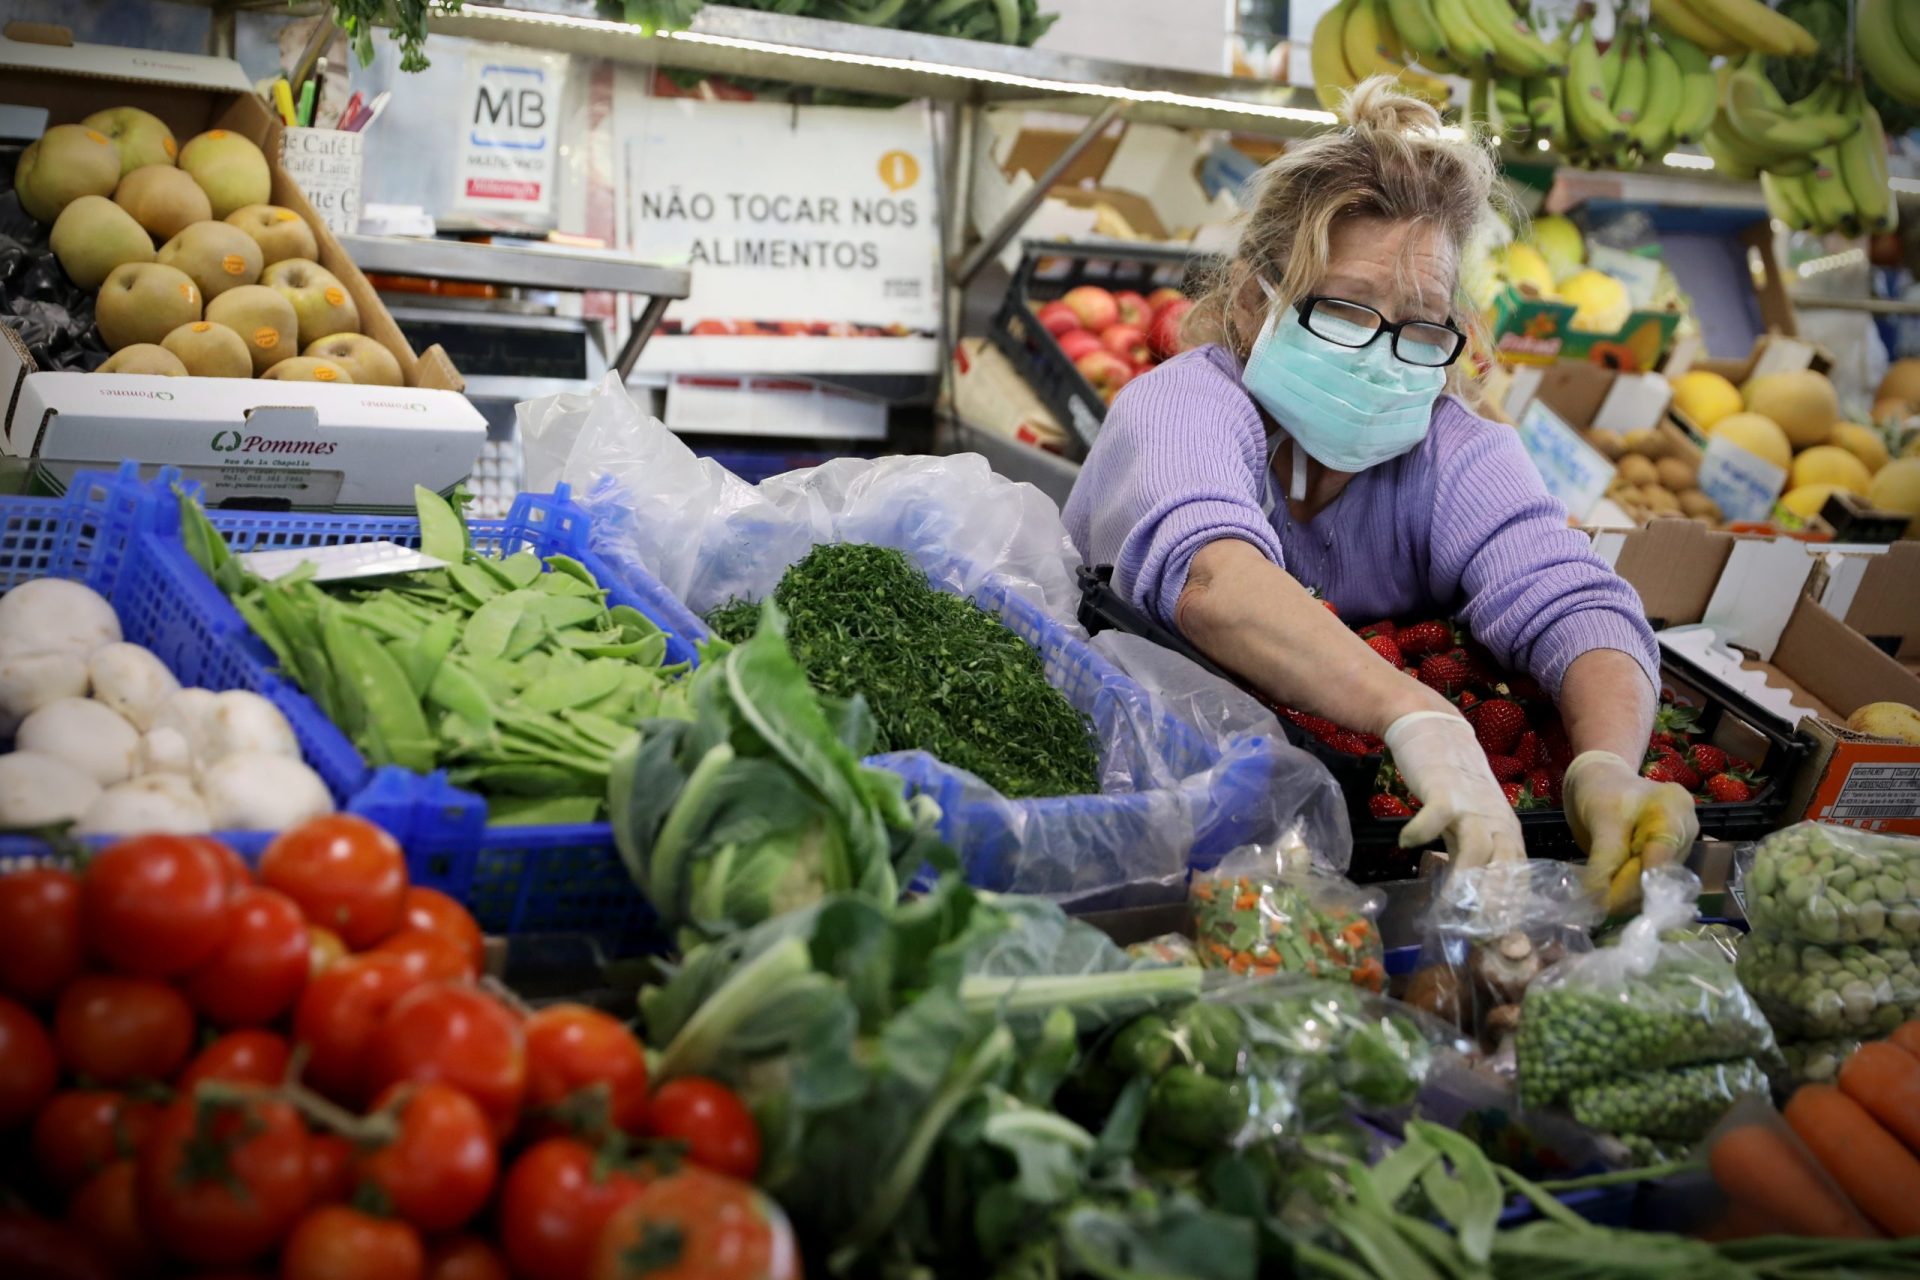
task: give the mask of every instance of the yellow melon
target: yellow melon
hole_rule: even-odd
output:
[[[1908,537],[1920,537],[1920,457],[1904,457],[1892,461],[1873,476],[1866,495],[1870,505],[1877,509],[1909,515]]]
[[[1554,296],[1554,278],[1548,263],[1536,248],[1523,242],[1515,242],[1506,246],[1501,255],[1500,271],[1505,278],[1516,286],[1530,286],[1536,295],[1545,298]]]
[[[1779,498],[1779,505],[1800,518],[1809,519],[1818,514],[1832,494],[1843,491],[1840,486],[1823,483],[1794,486]]]
[[[1564,280],[1578,273],[1586,258],[1583,236],[1577,226],[1567,218],[1558,214],[1534,219],[1531,225],[1529,238],[1548,265],[1555,281]]]
[[[1746,409],[1773,420],[1782,429],[1795,449],[1802,449],[1827,442],[1840,415],[1834,387],[1826,376],[1808,369],[1762,376],[1749,383],[1746,395]]]
[[[1792,465],[1792,450],[1784,431],[1770,419],[1756,413],[1742,412],[1725,417],[1718,422],[1710,434],[1716,437],[1726,437],[1732,443],[1774,464],[1786,473]]]
[[[1876,394],[1880,398],[1896,398],[1920,404],[1920,358],[1910,357],[1895,361],[1889,367]]]
[[[1890,460],[1890,453],[1885,439],[1875,429],[1862,424],[1845,421],[1835,424],[1832,444],[1845,450],[1861,461],[1870,473],[1876,472]]]
[[[1829,485],[1862,495],[1866,494],[1872,475],[1866,464],[1853,454],[1835,445],[1821,445],[1807,449],[1795,456],[1790,470],[1789,487],[1796,488],[1807,485]]]
[[[1703,431],[1709,431],[1722,418],[1741,411],[1743,404],[1741,395],[1731,382],[1719,374],[1703,370],[1694,370],[1681,375],[1672,381],[1674,406],[1688,419]]]
[[[1565,280],[1560,287],[1560,299],[1577,307],[1570,327],[1577,332],[1615,334],[1625,324],[1631,313],[1631,303],[1625,287],[1616,279],[1598,270],[1585,269]]]

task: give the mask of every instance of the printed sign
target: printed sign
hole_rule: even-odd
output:
[[[525,220],[543,220],[553,211],[560,115],[567,60],[557,55],[517,54],[495,45],[469,54],[454,202],[463,208],[509,214]]]
[[[1698,487],[1718,505],[1724,519],[1731,521],[1755,521],[1768,519],[1787,477],[1785,471],[1723,437],[1709,437],[1697,479]]]
[[[1854,825],[1878,826],[1890,819],[1912,819],[1920,815],[1920,764],[1885,761],[1852,764],[1837,795],[1820,813],[1823,820]]]
[[[1585,441],[1538,398],[1528,405],[1517,427],[1525,449],[1548,490],[1575,519],[1584,519],[1602,497],[1615,475],[1615,465]]]
[[[354,233],[359,222],[365,135],[330,129],[292,127],[282,130],[281,167],[291,176],[320,217],[335,234]]]
[[[643,261],[692,267],[692,294],[673,304],[640,367],[676,371],[792,372],[931,371],[938,367],[940,233],[929,115],[921,103],[890,110],[795,106],[785,103],[674,99],[625,94],[618,107],[629,185],[619,204],[619,243]]]

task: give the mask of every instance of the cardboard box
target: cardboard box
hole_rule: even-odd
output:
[[[999,349],[983,338],[963,338],[956,346],[952,363],[951,391],[953,412],[972,426],[1064,457],[1084,453]]]
[[[1519,364],[1549,364],[1562,359],[1585,360],[1614,370],[1647,371],[1658,369],[1681,318],[1675,311],[1634,310],[1616,333],[1600,334],[1577,331],[1571,327],[1576,308],[1564,302],[1535,297],[1510,284],[1496,297],[1489,322],[1496,352],[1504,362]]]
[[[1905,540],[1877,549],[1857,547],[1836,548],[1825,553],[1825,582],[1820,597],[1823,606],[1883,652],[1908,665],[1920,664],[1920,541]]]
[[[359,308],[362,330],[395,354],[407,385],[397,388],[272,381],[87,374],[37,370],[14,332],[0,325],[0,433],[6,455],[22,461],[31,488],[57,492],[81,468],[110,469],[125,457],[151,468],[174,464],[205,486],[210,501],[293,507],[411,511],[414,484],[445,492],[468,476],[486,437],[485,421],[463,395],[460,375],[438,345],[416,356],[374,290],[278,163],[282,125],[257,97],[239,65],[229,60],[105,46],[45,43],[59,33],[11,27],[0,43],[0,102],[45,108],[50,124],[75,122],[96,110],[121,104],[141,107],[164,119],[182,141],[214,127],[239,132],[263,148],[272,172],[271,201],[299,212],[315,232],[321,264],[341,280]]]

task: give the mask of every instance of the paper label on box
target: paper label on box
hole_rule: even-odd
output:
[[[302,191],[323,222],[336,234],[352,234],[359,224],[365,135],[332,129],[288,128],[282,132],[281,165]]]
[[[1718,505],[1726,521],[1760,521],[1768,518],[1787,478],[1787,472],[1724,438],[1709,437],[1698,475],[1697,486]]]
[[[1577,519],[1585,516],[1601,499],[1616,473],[1615,465],[1586,442],[1556,414],[1536,398],[1521,415],[1517,428],[1525,449],[1548,490]]]
[[[529,220],[543,220],[553,209],[561,107],[568,60],[560,55],[517,53],[504,46],[489,46],[469,53],[463,105],[463,128],[456,166],[455,203],[464,208],[507,213]]]
[[[1821,816],[1824,820],[1859,825],[1870,824],[1878,820],[1920,817],[1920,763],[1884,762],[1864,762],[1851,765],[1837,795]]]
[[[1749,380],[1773,373],[1799,371],[1810,367],[1818,351],[1811,343],[1774,335],[1768,338],[1765,348],[1755,362],[1748,375]]]

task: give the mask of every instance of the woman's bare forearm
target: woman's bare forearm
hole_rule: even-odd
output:
[[[1379,735],[1398,717],[1416,710],[1451,710],[1444,697],[1393,668],[1311,596],[1302,585],[1247,542],[1227,538],[1207,545],[1193,557],[1175,620],[1180,631],[1208,657],[1247,680],[1279,705],[1297,708],[1354,729]]]
[[[1612,752],[1635,767],[1646,753],[1658,700],[1640,664],[1629,654],[1613,649],[1594,649],[1579,656],[1566,669],[1558,702],[1571,746],[1576,754],[1597,749]]]

